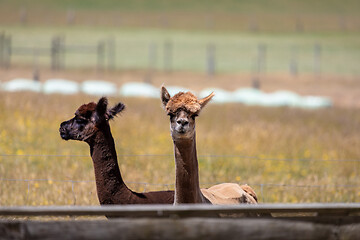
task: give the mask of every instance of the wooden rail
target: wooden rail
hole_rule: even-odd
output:
[[[115,217],[170,217],[175,216],[180,218],[187,217],[215,217],[224,214],[280,214],[280,216],[290,216],[296,214],[296,216],[307,213],[312,213],[316,216],[326,215],[327,216],[360,216],[360,203],[338,203],[330,204],[314,203],[312,204],[270,204],[248,205],[213,205],[195,204],[172,206],[174,205],[120,205],[98,206],[47,206],[35,207],[27,206],[5,207],[0,207],[0,216],[70,216],[99,216],[103,215]]]
[[[360,233],[360,204],[356,203],[348,204],[269,204],[228,206],[196,205],[139,205],[90,207],[86,206],[18,207],[0,207],[0,239],[224,239],[228,240],[237,239],[359,239]],[[53,221],[13,220],[13,216],[98,216],[100,215],[117,217],[110,220],[60,220]],[[238,217],[248,213],[262,215],[268,215],[265,217]],[[232,218],[218,218],[225,216]]]

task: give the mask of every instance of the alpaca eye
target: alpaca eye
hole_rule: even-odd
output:
[[[173,113],[169,113],[166,115],[170,116],[170,119],[174,117],[175,115]]]
[[[199,114],[194,114],[190,117],[193,119],[195,119],[198,115]]]
[[[77,124],[86,124],[87,122],[87,120],[82,118],[77,119],[75,120]]]

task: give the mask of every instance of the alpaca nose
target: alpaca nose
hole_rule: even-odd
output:
[[[183,118],[181,118],[177,120],[177,124],[182,125],[180,126],[185,126],[189,123],[187,119]]]
[[[66,126],[66,122],[62,122],[60,125],[60,130],[64,130],[63,131],[66,129],[65,124]]]
[[[59,132],[62,133],[67,133],[68,132],[67,125],[68,121],[64,121],[66,122],[62,122],[60,125]]]
[[[66,122],[64,122],[60,124],[59,132],[62,139],[67,140],[71,139],[70,138],[69,132],[67,128],[66,127]]]

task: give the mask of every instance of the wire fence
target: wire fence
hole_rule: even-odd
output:
[[[360,159],[327,159],[305,158],[277,158],[256,156],[240,155],[227,155],[199,154],[198,157],[201,158],[231,158],[252,159],[268,161],[300,161],[319,162],[317,161],[324,162],[360,162]],[[88,158],[88,155],[72,155],[52,154],[0,154],[0,158],[15,157],[43,157],[47,158],[58,157],[84,158]],[[117,157],[173,157],[173,154],[118,154]]]
[[[354,190],[360,190],[360,185],[344,185],[340,184],[326,185],[299,185],[276,183],[249,183],[250,186],[260,188],[260,198],[261,202],[265,202],[266,197],[265,188],[291,189],[295,190],[298,189],[331,189]],[[26,183],[27,187],[26,198],[26,202],[28,201],[30,193],[32,189],[31,184],[39,182],[42,183],[48,183],[48,185],[55,182],[58,183],[66,183],[71,184],[71,192],[73,200],[73,205],[77,205],[77,194],[75,190],[75,184],[80,183],[95,184],[95,180],[65,180],[43,179],[16,179],[0,178],[0,182],[21,182]],[[163,189],[164,190],[174,190],[174,183],[162,184],[143,182],[134,182],[130,181],[126,183],[129,185],[142,185],[143,187],[141,192],[145,192],[155,186]],[[214,183],[201,183],[201,185],[211,186],[213,185],[220,184],[218,181]]]
[[[348,199],[354,200],[360,198],[360,185],[353,182],[339,182],[335,181],[329,182],[317,182],[312,184],[301,182],[297,184],[290,180],[278,182],[264,178],[264,180],[257,180],[246,183],[254,187],[258,193],[260,202],[267,202],[275,192],[279,194],[291,194],[295,195],[301,192],[306,192],[306,194],[324,192],[323,196],[320,199],[325,202],[330,202],[334,199],[347,199],[341,196],[331,198],[332,194],[345,195],[352,195]],[[24,201],[29,204],[29,198],[34,198],[33,194],[42,194],[41,191],[47,191],[61,188],[64,193],[67,197],[73,199],[68,201],[73,205],[79,204],[78,200],[87,190],[90,197],[95,200],[95,180],[77,179],[72,179],[73,177],[69,176],[70,179],[55,179],[60,176],[54,178],[6,177],[6,174],[0,177],[0,183],[3,187],[0,190],[0,196],[9,190],[4,190],[5,183],[9,184],[7,188],[21,184],[26,184],[22,189]],[[312,159],[274,158],[254,156],[238,155],[208,155],[204,154],[199,156],[200,162],[205,159],[227,159],[234,158],[246,160],[249,159],[253,160],[268,161],[276,163],[286,162],[290,166],[294,163],[298,163],[307,165],[313,162],[317,164],[331,164],[335,169],[340,164],[351,164],[353,172],[357,172],[358,165],[360,161],[359,159]],[[11,160],[15,159],[20,161],[16,163],[18,167],[24,161],[35,159],[54,159],[69,158],[76,159],[89,158],[89,155],[73,155],[51,154],[25,154],[21,155],[11,154],[0,154],[0,168],[6,159]],[[174,183],[159,183],[135,181],[125,181],[127,185],[136,190],[142,192],[157,190],[174,190]],[[128,158],[164,158],[168,159],[174,156],[170,154],[122,154],[117,156],[121,159]],[[201,187],[207,187],[221,183],[219,182],[201,182]],[[234,178],[231,182],[240,183],[239,179]],[[286,174],[283,168],[278,174]],[[29,164],[29,162],[24,162],[24,164]],[[213,169],[211,165],[209,169]],[[58,183],[58,187],[54,186]]]
[[[140,40],[135,37],[131,39],[124,39],[120,36],[86,41],[67,39],[64,34],[49,36],[50,38],[35,36],[24,42],[23,37],[2,32],[0,36],[0,67],[8,69],[15,65],[21,66],[25,65],[32,66],[35,70],[41,67],[50,67],[53,71],[72,68],[95,68],[99,71],[126,70],[145,70],[149,76],[156,71],[162,72],[185,71],[201,72],[211,76],[224,73],[250,73],[257,75],[282,72],[296,78],[300,74],[313,75],[317,77],[323,74],[336,74],[348,76],[358,76],[360,72],[358,66],[358,48],[351,43],[347,48],[333,42],[308,42],[301,41],[277,43],[271,42],[243,42],[239,39],[230,41],[222,40],[209,40],[163,39],[159,38]],[[37,42],[42,42],[40,47]]]

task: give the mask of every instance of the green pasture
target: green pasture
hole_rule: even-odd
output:
[[[160,0],[135,0],[131,1],[121,0],[107,0],[103,1],[91,0],[65,0],[61,1],[45,0],[24,1],[22,0],[1,0],[0,6],[17,7],[39,8],[51,10],[58,9],[66,9],[73,8],[79,10],[115,10],[138,11],[207,11],[216,12],[220,11],[229,12],[247,13],[255,12],[259,13],[268,12],[275,14],[289,13],[294,14],[306,13],[309,14],[341,14],[358,13],[360,6],[359,1],[355,0],[347,0],[343,1],[331,0],[319,0],[315,2],[311,0],[262,0],[258,1],[242,0],[225,0],[221,1],[211,0],[200,0],[196,1],[186,0],[174,0],[170,1]]]
[[[223,1],[207,0],[193,1],[187,0],[183,1],[177,0],[170,1],[160,0],[147,0],[121,1],[109,0],[104,1],[88,0],[61,1],[45,0],[24,1],[20,0],[1,0],[0,5],[0,23],[14,25],[18,24],[29,26],[62,26],[66,25],[89,26],[125,27],[171,29],[194,30],[236,31],[271,32],[320,32],[324,31],[341,32],[358,32],[360,24],[360,6],[359,1],[353,0],[338,1],[334,0],[321,0],[317,1],[303,0],[262,0],[258,1],[242,0],[227,0]]]
[[[60,27],[56,28],[42,27],[1,26],[0,30],[12,38],[12,48],[29,47],[31,52],[26,55],[18,54],[14,51],[11,58],[12,64],[50,66],[50,54],[37,55],[35,49],[33,53],[30,49],[43,48],[50,49],[51,39],[55,36],[62,36],[67,49],[65,53],[65,68],[94,68],[98,62],[97,45],[100,41],[104,41],[105,45],[104,66],[109,65],[111,52],[114,55],[114,67],[119,70],[148,69],[163,70],[169,68],[175,71],[183,71],[206,72],[209,54],[208,50],[209,46],[213,46],[216,72],[223,73],[256,73],[259,68],[259,61],[261,65],[260,70],[265,73],[290,73],[290,65],[295,65],[299,73],[313,73],[318,71],[330,75],[358,76],[360,72],[360,33],[273,33],[219,32],[142,29],[124,29],[91,27]],[[90,47],[88,51],[78,52],[77,48]],[[115,50],[109,47],[109,42],[114,42]],[[264,53],[258,52],[262,45],[265,47]],[[321,48],[315,53],[316,44]],[[171,49],[167,48],[170,43]],[[263,60],[259,59],[262,54]]]

